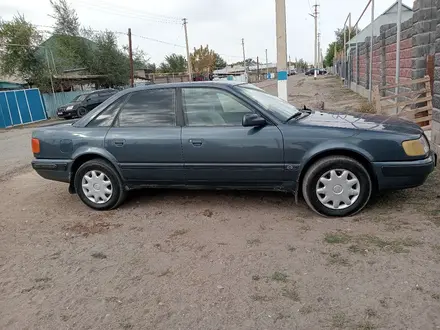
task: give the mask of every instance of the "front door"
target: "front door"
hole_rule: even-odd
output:
[[[283,140],[281,132],[275,125],[269,124],[263,127],[242,127],[242,117],[254,111],[228,91],[214,88],[198,87],[182,88],[182,103],[185,125],[182,129],[182,144],[184,159],[185,176],[189,185],[249,186],[270,187],[281,184],[284,180]]]
[[[181,127],[176,125],[176,102],[175,89],[171,88],[163,89],[155,89],[133,92],[123,106],[117,118],[114,126],[108,132],[105,141],[106,149],[114,155],[122,170],[124,178],[132,183],[139,184],[184,184],[183,163],[181,145]]]

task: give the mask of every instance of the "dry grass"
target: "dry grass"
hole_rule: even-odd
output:
[[[69,226],[64,226],[63,229],[69,232],[86,237],[90,235],[96,234],[100,234],[106,232],[111,229],[118,228],[122,226],[122,224],[114,224],[106,222],[102,222],[82,223],[79,222]]]

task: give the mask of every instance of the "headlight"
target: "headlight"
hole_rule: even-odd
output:
[[[70,110],[74,108],[74,106],[70,105],[72,106],[68,106],[66,109],[66,110]]]
[[[415,140],[403,141],[402,146],[405,152],[408,156],[422,156],[428,154],[430,147],[428,142],[426,138],[422,135],[419,139]]]

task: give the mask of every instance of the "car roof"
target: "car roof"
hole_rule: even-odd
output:
[[[80,95],[87,95],[95,93],[104,92],[109,92],[109,91],[113,92],[117,92],[117,90],[109,88],[109,89],[92,90],[88,91],[83,91],[85,92]]]
[[[146,90],[154,89],[169,88],[174,88],[195,87],[193,86],[202,87],[207,87],[230,86],[234,86],[247,84],[245,82],[229,81],[225,80],[223,81],[207,81],[185,82],[171,83],[155,84],[140,86],[135,87],[126,89],[124,91],[130,92]]]

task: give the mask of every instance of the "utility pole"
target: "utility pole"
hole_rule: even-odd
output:
[[[132,45],[132,41],[131,28],[128,29],[129,48],[129,54],[130,72],[130,86],[133,87],[134,87],[134,73],[133,62]]]
[[[247,67],[246,62],[245,51],[244,38],[242,38],[242,43],[243,59],[244,72],[245,74],[245,79],[247,79]]]
[[[397,37],[396,58],[396,73],[395,82],[396,86],[395,90],[395,94],[398,96],[399,92],[400,74],[400,59],[401,41],[401,37],[402,5],[402,0],[398,0],[398,7],[397,28]],[[397,97],[396,96],[396,115],[399,111],[398,103],[399,101]]]
[[[265,49],[266,65],[266,79],[269,79],[269,73],[268,60],[268,56],[267,49]]]
[[[276,6],[276,26],[277,48],[277,69],[278,91],[278,97],[286,101],[288,100],[287,85],[287,48],[286,25],[286,13],[285,0],[275,0]]]
[[[369,100],[371,103],[372,99],[372,64],[373,54],[374,34],[374,11],[375,7],[374,4],[374,0],[371,0],[371,31],[370,50],[370,56],[369,75]]]
[[[183,18],[183,24],[184,28],[186,45],[187,59],[187,65],[188,71],[189,81],[192,81],[192,70],[190,54],[189,47],[188,39],[187,26],[187,19],[185,18]]]
[[[314,74],[315,80],[317,77],[317,70],[316,70],[318,62],[318,7],[317,0],[315,0],[314,11],[314,13],[312,14],[308,14],[314,18],[315,28],[315,33],[314,52]]]
[[[259,62],[259,58],[257,55],[257,81],[260,81],[260,69]]]
[[[322,34],[318,33],[317,50],[318,48],[318,67],[322,66],[321,65],[320,47],[320,39],[321,35]]]
[[[315,47],[314,57],[315,65],[314,63],[315,68],[314,77],[317,78],[317,51],[318,45],[317,47],[318,29],[318,7],[317,0],[315,0],[315,6],[314,4],[315,10],[314,14],[315,26]]]

